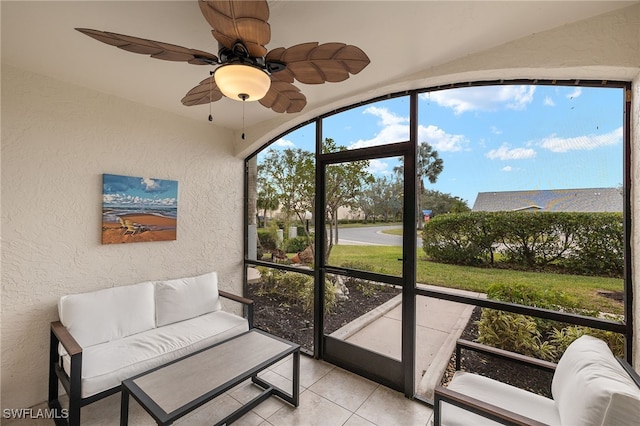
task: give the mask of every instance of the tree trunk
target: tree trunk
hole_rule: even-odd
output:
[[[331,217],[327,222],[329,225],[329,232],[327,236],[327,240],[325,257],[326,257],[325,261],[328,262],[329,257],[333,246],[333,221]]]
[[[247,207],[248,223],[250,225],[255,225],[257,222],[257,216],[258,212],[257,207],[257,156],[255,156],[247,162],[248,172],[248,209]]]

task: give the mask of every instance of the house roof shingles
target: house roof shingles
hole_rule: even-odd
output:
[[[619,188],[586,188],[582,189],[537,190],[492,192],[478,192],[472,211],[510,211],[533,210],[555,212],[622,212],[623,204],[623,198]]]

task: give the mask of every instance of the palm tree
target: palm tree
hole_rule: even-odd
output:
[[[422,218],[421,196],[425,191],[424,177],[426,177],[431,184],[436,183],[438,176],[443,170],[443,160],[439,156],[438,152],[432,148],[430,144],[426,142],[422,142],[418,147],[416,163],[416,174],[418,182],[419,192],[416,196],[417,210],[420,215],[417,224],[418,229],[422,229],[424,225]],[[401,159],[401,165],[394,167],[394,172],[400,176],[404,174],[404,164]]]

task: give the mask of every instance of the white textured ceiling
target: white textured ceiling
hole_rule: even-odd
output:
[[[360,73],[343,82],[318,85],[296,84],[307,97],[308,104],[305,111],[340,102],[342,98],[366,98],[368,93],[426,69],[536,33],[628,6],[638,1],[334,1],[301,1],[269,0],[272,38],[266,48],[288,47],[305,42],[343,42],[361,47],[371,59],[371,64]],[[2,62],[24,69],[198,120],[207,120],[209,106],[184,107],[179,101],[190,89],[209,76],[209,67],[164,61],[124,51],[99,42],[73,30],[79,27],[115,32],[217,53],[217,44],[211,35],[209,27],[194,0],[177,1],[1,1]],[[236,130],[242,127],[242,104],[224,97],[212,105],[216,125]],[[246,104],[245,125],[249,127],[275,118],[277,114],[254,102]]]

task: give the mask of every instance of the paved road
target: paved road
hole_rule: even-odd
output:
[[[352,244],[373,245],[402,246],[402,236],[386,234],[382,233],[383,230],[396,229],[402,228],[401,224],[393,226],[383,226],[361,227],[355,227],[339,228],[339,244]],[[418,246],[421,246],[421,239],[418,237]]]

